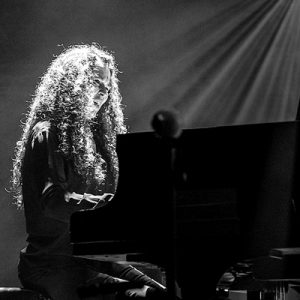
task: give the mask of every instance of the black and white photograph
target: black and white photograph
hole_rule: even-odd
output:
[[[134,299],[157,300],[300,300],[300,0],[1,0],[0,5],[0,154],[0,300],[127,300]]]

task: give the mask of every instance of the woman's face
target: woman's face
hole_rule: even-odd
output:
[[[103,65],[99,65],[96,69],[95,79],[93,81],[87,88],[88,103],[87,106],[87,116],[90,120],[91,119],[95,118],[98,112],[102,106],[107,100],[109,95],[110,87],[110,77],[111,77],[109,68],[108,68],[107,64],[103,63],[101,64]]]

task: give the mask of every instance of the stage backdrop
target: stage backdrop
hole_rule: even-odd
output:
[[[14,145],[21,135],[20,124],[39,78],[46,70],[54,55],[59,54],[63,48],[72,44],[96,42],[114,51],[120,70],[120,86],[124,101],[127,124],[131,132],[151,130],[150,124],[153,114],[160,109],[176,109],[181,117],[185,128],[294,120],[296,113],[300,91],[300,43],[300,2],[296,0],[203,0],[199,1],[167,0],[63,0],[2,0],[0,12],[0,135],[2,143],[0,151],[0,197],[0,285],[18,285],[16,268],[18,252],[25,244],[25,225],[22,211],[17,211],[9,194],[5,190],[9,185],[10,172]]]

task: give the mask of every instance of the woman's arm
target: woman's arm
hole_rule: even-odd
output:
[[[41,182],[42,178],[41,196],[41,205],[45,214],[49,217],[63,221],[68,222],[71,214],[78,210],[94,209],[102,206],[112,199],[113,194],[108,193],[104,193],[100,195],[94,195],[90,193],[85,193],[86,187],[71,170],[70,163],[65,161],[57,150],[57,142],[56,135],[51,131],[49,122],[43,122],[38,124],[33,130],[32,139],[30,142],[31,148],[31,155],[36,166],[36,182]]]
[[[68,202],[72,199],[76,201],[77,201],[77,205],[79,205],[83,202],[88,202],[94,205],[93,209],[106,205],[113,197],[115,195],[110,193],[105,193],[101,195],[95,195],[87,193],[82,194],[74,193],[76,192],[69,193],[71,192],[66,192],[65,195],[65,201]]]

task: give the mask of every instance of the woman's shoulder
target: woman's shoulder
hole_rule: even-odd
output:
[[[35,143],[37,142],[41,144],[41,143],[50,141],[49,140],[50,137],[50,140],[52,135],[53,137],[53,131],[51,127],[51,123],[48,121],[38,121],[33,127],[31,133],[31,145],[33,149]]]

